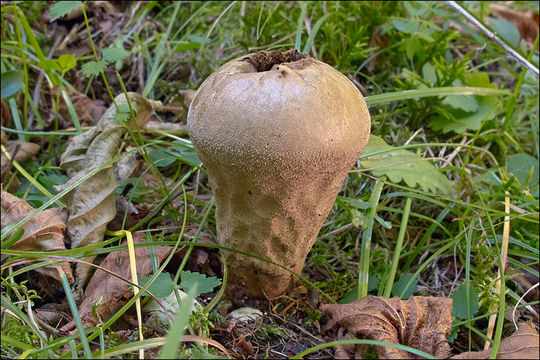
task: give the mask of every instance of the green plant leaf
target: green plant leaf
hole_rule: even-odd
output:
[[[395,282],[392,288],[392,295],[397,296],[404,300],[408,299],[416,290],[417,286],[417,279],[414,279],[410,286],[405,288],[413,276],[413,274],[407,274],[399,278],[398,282]]]
[[[172,293],[173,289],[173,285],[171,277],[169,273],[161,272],[154,281],[149,287],[148,289],[152,294],[158,298],[164,298],[168,296]],[[142,287],[146,285],[153,275],[150,275],[139,281],[139,285]]]
[[[515,47],[518,48],[519,45],[520,35],[519,31],[516,26],[512,23],[504,19],[500,18],[496,18],[488,17],[490,25],[493,31],[503,38],[509,43]]]
[[[105,68],[107,66],[107,62],[103,60],[99,61],[100,62],[91,61],[83,65],[82,68],[83,74],[87,76],[95,76],[102,72]]]
[[[115,62],[119,60],[122,60],[130,54],[128,51],[123,48],[117,47],[110,47],[102,50],[102,54],[103,60],[107,61],[108,62]]]
[[[468,316],[467,311],[467,305],[466,288],[465,283],[461,283],[459,289],[453,292],[452,296],[453,302],[453,309],[452,314],[457,317],[461,319],[467,319]],[[469,294],[469,299],[470,315],[471,317],[475,315],[479,309],[480,306],[478,300],[478,293],[471,288],[470,287]]]
[[[24,80],[24,72],[17,70],[12,70],[1,73],[1,98],[8,98],[16,93],[22,88]]]
[[[77,8],[81,6],[81,2],[79,1],[58,1],[50,7],[50,14],[53,18],[54,19],[60,18],[70,13]]]
[[[161,149],[156,149],[148,153],[149,158],[155,163],[157,167],[166,167],[170,165],[176,161],[176,158],[175,158],[168,152]]]
[[[435,192],[438,190],[446,194],[450,194],[452,190],[452,183],[429,162],[423,159],[415,153],[397,148],[392,151],[379,154],[371,155],[370,154],[383,150],[391,149],[392,147],[384,142],[384,140],[374,135],[370,135],[369,141],[364,151],[363,159],[361,161],[362,168],[369,168],[375,177],[387,176],[393,182],[398,183],[403,180],[409,187],[416,187],[417,183],[423,190]]]
[[[181,285],[186,292],[190,292],[196,283],[197,285],[197,295],[213,291],[213,289],[221,284],[221,280],[215,277],[208,277],[205,275],[197,272],[185,271],[181,271]]]
[[[514,174],[520,183],[524,187],[538,185],[539,177],[538,160],[528,154],[520,153],[510,157],[507,164],[508,172]],[[528,176],[531,172],[532,169],[532,175],[528,182],[527,181]]]
[[[42,67],[45,70],[51,70],[62,71],[62,69],[59,64],[57,59],[44,59],[40,61],[39,60],[38,66]]]
[[[58,59],[58,63],[60,67],[62,72],[66,72],[75,67],[77,63],[76,59],[75,54],[63,54],[65,55],[61,55]]]

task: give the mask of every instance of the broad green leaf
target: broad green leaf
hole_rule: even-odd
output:
[[[85,64],[83,64],[82,69],[84,75],[89,76],[95,76],[102,72],[105,68],[107,66],[107,62],[102,60],[98,62],[92,61],[91,61]]]
[[[107,61],[108,62],[115,62],[119,60],[122,60],[130,54],[128,51],[123,48],[117,47],[110,47],[102,50],[102,54],[103,60]]]
[[[17,70],[12,70],[1,73],[1,98],[7,98],[13,95],[21,89],[23,85],[24,79],[24,72]]]
[[[504,19],[500,18],[495,18],[489,17],[490,26],[494,32],[495,32],[513,46],[517,48],[519,45],[520,35],[519,31],[516,26],[512,23]]]
[[[161,149],[156,149],[148,153],[149,158],[155,163],[157,167],[166,167],[170,165],[176,161],[176,159],[169,153]]]
[[[60,18],[70,13],[77,8],[81,6],[81,2],[79,1],[59,1],[57,2],[51,6],[50,10],[50,14],[53,18],[54,19]]]
[[[412,16],[416,16],[418,17],[424,15],[424,13],[428,10],[428,6],[429,6],[426,2],[420,1],[416,1],[412,2],[410,1],[406,1],[402,3],[406,9]]]
[[[468,112],[460,109],[449,109],[449,113],[453,117],[453,121],[441,116],[431,121],[430,126],[436,131],[441,130],[446,133],[452,131],[457,133],[461,133],[467,130],[471,130],[475,131],[479,129],[484,120],[490,120],[494,118],[496,114],[495,108],[499,103],[498,97],[492,96],[475,96],[474,98],[478,106],[476,110],[472,112]],[[467,86],[474,87],[491,88],[495,89],[496,85],[490,83],[489,78],[487,74],[476,70],[471,74],[467,76],[465,80]]]
[[[152,294],[158,298],[164,298],[168,296],[172,293],[173,289],[173,285],[171,277],[169,273],[161,272],[157,277],[148,289]],[[142,287],[146,285],[153,275],[150,275],[139,281],[139,285]]]
[[[406,21],[398,20],[392,20],[393,25],[398,31],[411,34],[416,32],[419,30],[420,24],[418,21],[410,20]]]
[[[197,295],[213,291],[213,289],[221,284],[221,280],[215,277],[208,277],[205,275],[197,272],[185,271],[181,271],[181,285],[186,292],[190,293],[191,289],[197,284]]]
[[[422,75],[424,80],[428,82],[431,86],[435,85],[437,81],[437,73],[435,68],[431,63],[427,62],[422,68]],[[408,74],[409,77],[411,77],[411,74]]]
[[[392,288],[392,295],[400,297],[403,301],[407,299],[413,294],[417,287],[417,279],[414,279],[410,286],[405,288],[413,276],[413,274],[406,274],[400,278],[397,282],[395,282]]]
[[[507,167],[509,173],[513,173],[519,181],[524,188],[528,186],[533,187],[538,184],[539,180],[539,176],[538,161],[537,159],[527,154],[522,153],[511,156],[508,162]],[[531,171],[532,169],[532,176],[527,184],[527,179]]]
[[[493,119],[496,114],[494,107],[498,105],[498,99],[493,96],[475,96],[475,101],[477,102],[478,108],[475,112],[468,112],[457,109],[452,109],[449,113],[454,117],[454,121],[450,121],[442,116],[430,121],[430,127],[436,131],[440,130],[445,133],[452,131],[458,133],[462,133],[467,130],[471,130],[475,131],[479,129],[482,123],[486,118],[489,120]]]
[[[51,70],[62,71],[62,69],[59,64],[57,59],[44,59],[39,61],[38,66],[42,67],[45,70]]]
[[[457,317],[461,319],[468,319],[467,306],[466,288],[465,283],[461,283],[461,284],[458,290],[453,292],[452,296],[453,302],[453,309],[452,314]],[[469,299],[470,315],[471,317],[475,315],[479,309],[478,294],[471,287],[469,290]]]
[[[462,110],[466,112],[473,112],[478,110],[478,103],[474,97],[469,95],[448,95],[442,102],[442,104],[447,105],[453,108],[453,109]]]
[[[61,55],[58,59],[58,63],[60,67],[62,72],[66,72],[75,67],[77,63],[75,56],[75,54],[63,54],[65,55]]]
[[[385,143],[383,139],[373,135],[370,135],[369,141],[364,151],[361,162],[361,168],[370,169],[372,174],[377,177],[386,176],[393,182],[398,183],[403,180],[408,186],[413,187],[420,186],[423,190],[428,191],[436,192],[437,190],[448,195],[452,192],[452,183],[436,168],[428,161],[423,159],[415,153],[397,148],[397,149],[379,154],[372,154],[379,151],[392,149],[393,147]]]

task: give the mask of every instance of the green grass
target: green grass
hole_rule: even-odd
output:
[[[473,334],[483,334],[494,305],[500,308],[492,345],[496,350],[503,335],[504,311],[511,311],[526,290],[514,281],[512,270],[503,276],[500,292],[495,290],[497,268],[500,264],[504,217],[510,215],[509,264],[538,277],[539,232],[539,199],[538,170],[529,174],[526,161],[513,157],[527,153],[532,163],[539,159],[538,79],[513,59],[496,43],[466,25],[462,17],[442,2],[236,2],[150,2],[136,8],[131,21],[123,20],[115,39],[104,40],[85,4],[84,27],[92,51],[67,70],[59,67],[61,60],[57,54],[45,62],[54,42],[38,23],[44,10],[51,8],[46,2],[22,3],[1,6],[1,72],[18,71],[21,75],[17,93],[4,100],[13,120],[1,124],[8,140],[34,141],[43,147],[36,158],[13,163],[7,185],[21,182],[12,194],[27,200],[37,209],[13,226],[2,228],[2,308],[12,312],[29,335],[2,339],[2,356],[73,357],[75,348],[84,351],[85,357],[122,355],[136,356],[139,350],[163,345],[168,357],[177,354],[180,339],[156,338],[116,345],[107,334],[171,261],[171,255],[154,272],[151,280],[114,315],[98,327],[76,336],[43,335],[28,315],[28,306],[42,306],[37,284],[21,284],[31,270],[65,258],[73,261],[92,255],[103,255],[126,248],[118,245],[119,238],[108,236],[99,244],[48,253],[11,249],[20,228],[37,214],[52,206],[64,206],[63,196],[106,167],[139,153],[147,166],[142,173],[121,183],[117,193],[124,193],[133,204],[155,203],[154,208],[127,231],[150,230],[146,246],[164,244],[194,247],[182,239],[187,225],[216,237],[213,202],[194,194],[210,194],[203,170],[194,162],[192,145],[184,135],[134,129],[122,141],[133,146],[56,195],[52,188],[68,179],[57,165],[69,139],[83,130],[74,103],[66,90],[83,92],[91,99],[105,99],[108,105],[117,94],[133,90],[165,104],[181,89],[196,89],[209,74],[230,59],[259,50],[298,48],[346,73],[365,95],[373,119],[372,133],[398,149],[415,152],[431,160],[454,185],[454,194],[437,194],[371,174],[375,169],[358,168],[350,173],[308,259],[309,273],[299,278],[322,293],[323,302],[339,302],[352,290],[356,297],[395,294],[394,286],[402,280],[399,296],[413,289],[416,295],[450,296],[464,283],[468,300],[478,294],[478,304],[466,300],[467,319],[455,317],[454,327],[468,329],[468,338],[458,340],[473,346]],[[436,281],[433,270],[445,256],[455,257],[463,270],[454,283],[430,290]],[[538,36],[533,46],[520,42],[514,48],[537,67]],[[490,14],[488,3],[463,3],[466,9],[482,21]],[[111,59],[101,51],[118,41],[130,55]],[[189,64],[191,74],[181,81],[172,76],[180,61]],[[83,73],[83,64],[106,61],[106,72]],[[188,320],[182,310],[170,333],[182,333]],[[57,109],[61,96],[71,117],[62,126]],[[225,292],[225,278],[217,296],[204,310],[209,314]],[[2,312],[2,329],[13,325],[13,315]],[[162,229],[165,220],[180,233],[173,238]],[[531,1],[510,6],[539,11]],[[370,205],[352,210],[347,204],[354,200]],[[143,176],[152,177],[157,185],[152,188],[144,185]],[[68,296],[73,315],[80,326],[73,297]],[[138,66],[143,70],[142,89],[137,82]],[[173,204],[174,196],[184,199],[182,209]],[[506,215],[504,203],[508,196],[513,209]],[[175,286],[187,261],[185,257],[176,275]],[[419,278],[426,285],[422,291],[414,287]],[[314,281],[310,276],[326,274],[323,280]],[[61,356],[61,348],[67,345],[72,350]],[[204,244],[222,251],[231,251],[220,246]],[[92,341],[99,341],[101,349],[91,347]],[[35,89],[41,72],[42,88]],[[463,31],[456,30],[450,23],[460,24]],[[374,278],[378,283],[372,288],[367,286]],[[125,8],[134,9],[134,3],[127,3]],[[63,283],[66,295],[72,291]],[[124,227],[128,213],[122,214]],[[479,305],[477,313],[469,311]]]

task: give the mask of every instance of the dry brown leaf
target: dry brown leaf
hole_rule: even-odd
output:
[[[82,126],[92,126],[96,124],[107,109],[101,100],[95,101],[92,100],[82,93],[72,91],[68,88],[66,91],[70,98]],[[59,109],[60,114],[67,120],[71,118],[65,101],[62,96],[60,96]],[[56,93],[56,88],[54,88],[52,93]]]
[[[538,13],[531,11],[524,12],[515,10],[503,5],[497,4],[491,4],[489,5],[493,12],[493,16],[511,22],[516,26],[520,33],[521,38],[525,39],[530,45],[534,44],[537,35],[539,31],[538,18]]]
[[[17,140],[18,141],[7,141],[6,149],[12,159],[18,162],[23,161],[32,157],[38,153],[40,149],[40,145],[33,143],[25,142]],[[3,152],[1,156],[0,165],[1,181],[2,185],[6,185],[10,178],[11,174],[12,160],[9,160],[7,156]],[[17,181],[14,181],[8,190],[12,190],[15,191],[18,186],[13,186],[13,184],[21,184]]]
[[[96,311],[102,319],[118,310],[133,296],[133,291],[129,283],[98,268],[94,274],[89,283],[84,293],[84,299],[82,303],[79,307],[79,314],[82,320],[84,327],[88,328],[96,325],[98,320],[92,315],[92,308],[103,296],[102,305]],[[101,264],[100,266],[114,273],[127,280],[131,280],[130,263],[128,249],[110,253]],[[152,270],[152,263],[149,250],[149,247],[135,247],[135,253],[138,279],[140,280],[148,276]],[[170,253],[171,248],[167,246],[155,246],[155,253],[159,263]],[[136,234],[133,238],[134,244],[145,243],[146,239],[144,234]],[[74,328],[74,320],[61,329],[61,331],[67,331]]]
[[[447,340],[451,330],[452,318],[451,314],[452,308],[452,299],[431,297],[413,297],[403,301],[396,297],[390,299],[379,297],[369,296],[348,304],[338,304],[322,305],[321,310],[331,318],[326,328],[341,327],[358,338],[384,341],[409,346],[431,354],[440,358],[446,358],[450,353],[450,347]],[[412,355],[405,351],[389,347],[375,346],[379,358],[412,358]]]
[[[55,251],[66,250],[63,242],[66,225],[67,215],[65,209],[59,208],[51,208],[40,212],[22,226],[24,233],[22,237],[9,248],[13,249],[27,251]],[[32,206],[25,201],[5,191],[1,190],[1,228],[14,223],[18,222],[35,210]],[[48,266],[35,269],[38,273],[55,279],[60,281],[58,272],[54,266]],[[73,283],[73,275],[69,263],[64,262],[59,265],[64,271],[70,283]]]
[[[520,322],[516,331],[509,337],[502,340],[500,344],[498,353],[496,359],[540,359],[539,336],[532,324],[524,322]],[[466,352],[453,356],[452,359],[488,359],[491,352],[491,348],[486,350],[477,352]]]
[[[121,137],[128,131],[128,127],[133,129],[137,126],[141,127],[148,121],[153,110],[162,107],[161,102],[149,100],[138,94],[130,92],[128,96],[135,114],[136,125],[131,117],[126,123],[120,123],[115,119],[116,107],[112,104],[99,121],[98,125],[83,133],[73,137],[66,150],[61,157],[61,166],[70,178],[68,182],[54,188],[59,192],[79,181],[89,173],[98,169],[100,170],[83,183],[69,191],[62,199],[66,202],[69,213],[68,224],[68,233],[72,241],[72,248],[85,246],[97,243],[103,239],[107,224],[115,217],[116,209],[115,201],[117,184],[112,166],[106,164],[116,156],[120,147]],[[85,284],[90,267],[86,264],[78,263],[76,269],[76,282],[77,288],[82,288]],[[118,106],[127,104],[127,98],[123,93],[114,98]],[[86,257],[86,261],[91,262],[94,257]]]

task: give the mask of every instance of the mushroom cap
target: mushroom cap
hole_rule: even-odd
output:
[[[197,91],[188,113],[188,131],[195,146],[201,149],[210,149],[233,162],[260,161],[303,163],[323,151],[329,156],[342,158],[346,154],[344,161],[350,166],[357,159],[367,142],[370,130],[370,116],[362,95],[349,79],[329,65],[310,57],[302,57],[295,61],[273,64],[268,71],[257,71],[255,61],[250,61],[256,54],[235,58],[223,65],[206,79]]]

